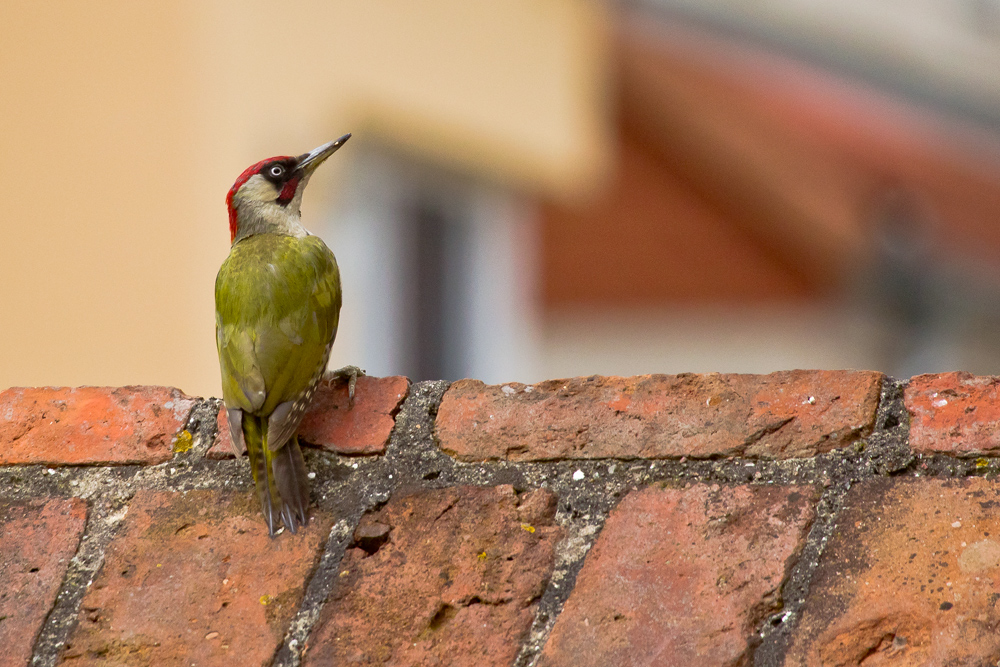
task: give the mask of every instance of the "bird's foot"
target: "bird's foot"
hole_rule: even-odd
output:
[[[356,381],[358,377],[365,376],[366,372],[357,366],[349,365],[336,370],[328,371],[325,373],[322,381],[330,387],[335,383],[346,379],[348,383],[349,407],[353,408],[354,402]]]

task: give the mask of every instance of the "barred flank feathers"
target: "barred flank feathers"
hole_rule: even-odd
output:
[[[261,507],[271,535],[277,532],[278,516],[282,509],[282,504],[280,495],[271,472],[271,453],[266,445],[266,423],[261,417],[245,413],[243,419],[243,430],[245,443],[249,452],[252,472]],[[296,525],[289,525],[290,531],[295,532]]]

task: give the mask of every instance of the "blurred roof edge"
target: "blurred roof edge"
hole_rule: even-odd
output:
[[[574,120],[579,127],[578,140],[545,147],[533,145],[529,137],[513,138],[487,128],[459,124],[430,112],[423,112],[373,97],[359,97],[345,112],[347,125],[357,134],[366,136],[376,144],[445,168],[555,200],[577,200],[603,182],[611,168],[615,134],[614,127],[604,111],[584,111]],[[588,102],[580,106],[605,106],[603,100],[598,103]]]
[[[442,12],[462,14],[451,18],[465,28],[445,30],[416,8],[401,10],[397,23],[386,26],[379,45],[359,43],[356,67],[350,79],[336,89],[339,97],[327,106],[359,135],[364,134],[381,145],[438,165],[532,194],[562,200],[581,198],[605,181],[611,169],[616,138],[613,93],[616,12],[606,0],[560,0],[538,4],[527,2],[493,5],[464,5],[456,0],[444,0],[436,5]],[[422,23],[435,31],[433,47],[413,41]],[[316,55],[336,73],[335,56],[322,50]],[[395,51],[391,57],[382,53],[391,46]]]
[[[994,212],[1000,208],[1000,132],[964,117],[920,104],[872,84],[764,44],[634,5],[624,6],[617,32],[617,110],[621,141],[609,185],[588,202],[543,207],[547,258],[545,299],[552,306],[585,303],[617,304],[626,296],[641,304],[791,300],[837,295],[873,253],[873,229],[888,195],[905,196],[920,223],[934,236],[936,252],[994,263],[1000,239]],[[594,276],[591,266],[611,267]]]
[[[923,2],[919,3],[861,0],[814,1],[794,0],[773,0],[767,3],[742,3],[729,0],[631,0],[626,6],[652,10],[663,19],[680,20],[702,26],[721,36],[752,41],[837,72],[859,78],[879,88],[923,105],[979,123],[995,131],[1000,130],[1000,8],[984,3]]]

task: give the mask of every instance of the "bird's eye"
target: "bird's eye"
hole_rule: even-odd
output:
[[[282,165],[274,165],[269,168],[269,173],[271,177],[276,178],[280,178],[284,174],[285,170]]]

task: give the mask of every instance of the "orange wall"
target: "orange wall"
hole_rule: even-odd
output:
[[[305,223],[320,220],[334,201],[338,171],[349,168],[352,153],[376,140],[503,183],[550,193],[580,189],[600,171],[607,141],[604,129],[604,9],[590,0],[518,0],[477,5],[451,0],[415,4],[306,0],[289,5],[215,0],[156,3],[109,0],[83,3],[5,3],[0,20],[0,286],[0,388],[12,385],[171,383],[193,394],[218,395],[212,296],[215,272],[229,249],[223,197],[244,166],[269,155],[301,152],[350,130],[356,137],[314,180],[304,206]]]

